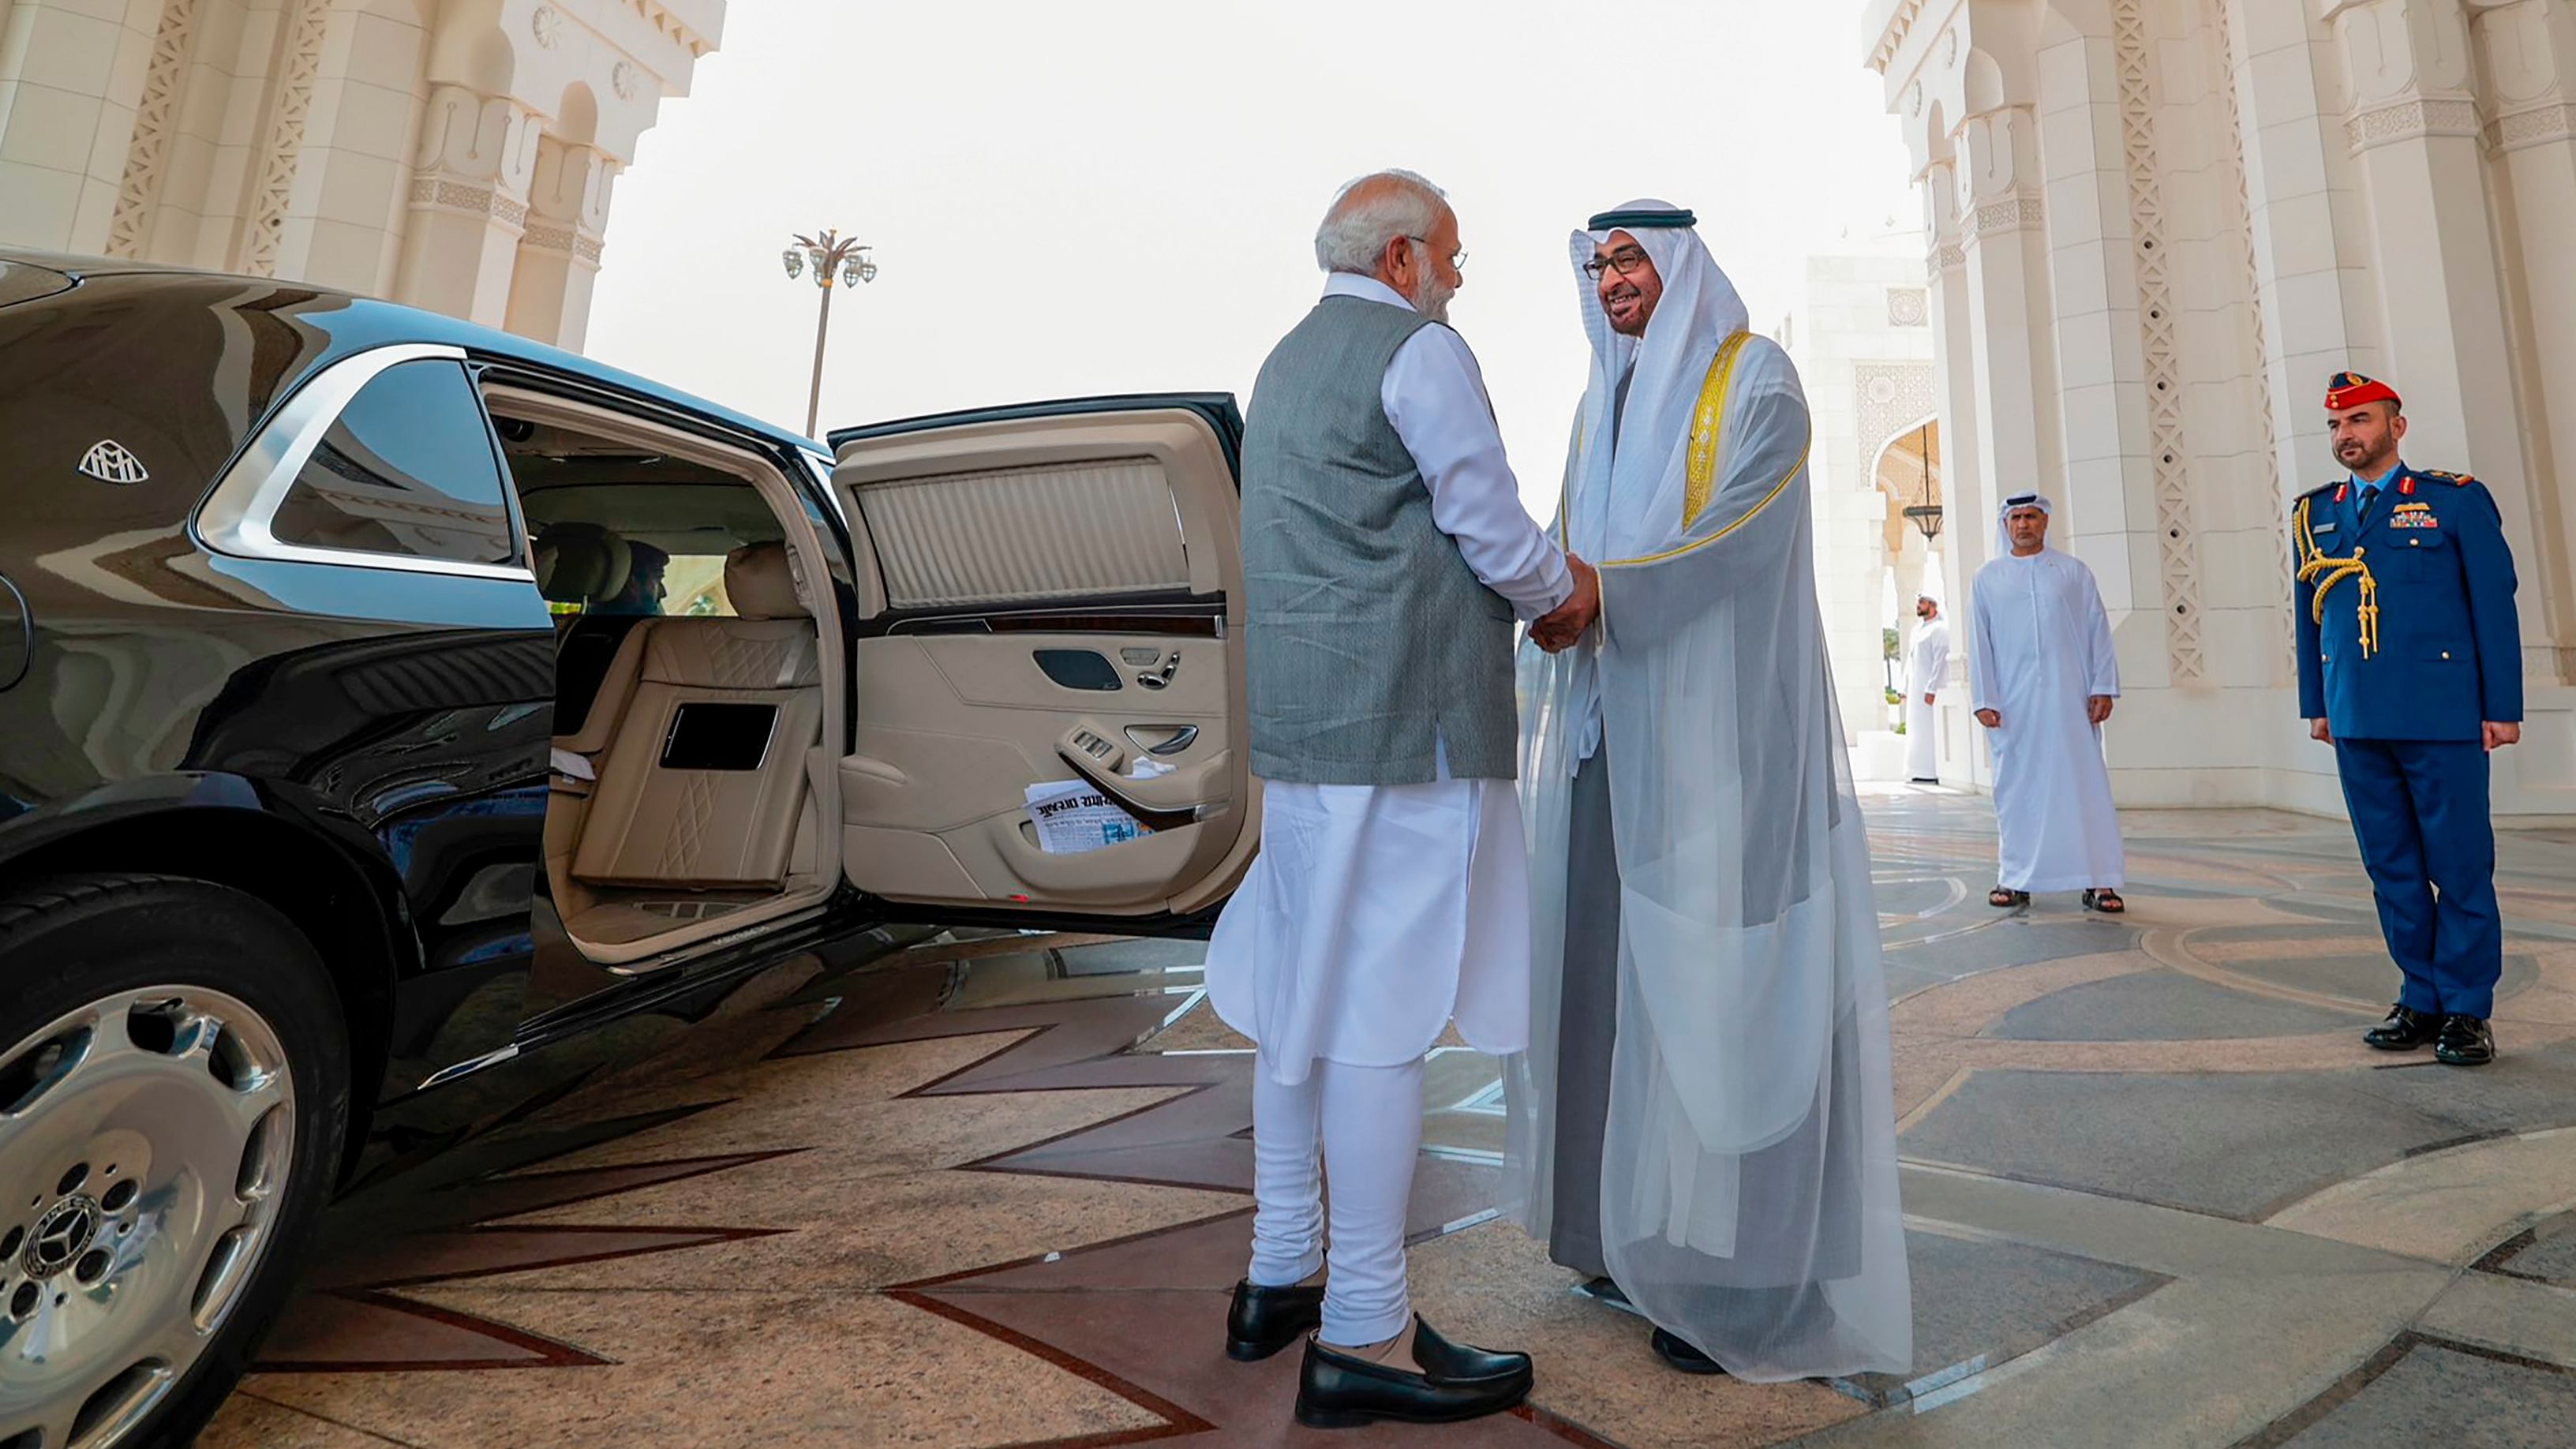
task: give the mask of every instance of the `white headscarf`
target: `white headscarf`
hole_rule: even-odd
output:
[[[2034,507],[2044,514],[2053,517],[2053,509],[2048,497],[2035,492],[2007,496],[1998,506],[1996,514],[1996,529],[1993,556],[1999,558],[2009,556],[2014,552],[2007,520],[2013,508]]]
[[[1614,233],[1577,230],[1571,234],[1570,249],[1583,323],[1594,359],[1580,418],[1580,464],[1568,481],[1566,536],[1573,551],[1588,559],[1620,556],[1607,551],[1609,498],[1614,494],[1643,501],[1680,477],[1699,388],[1721,343],[1750,324],[1748,308],[1693,229],[1639,227],[1627,232],[1652,261],[1665,288],[1642,339],[1615,332],[1600,301],[1596,282],[1582,270]],[[1622,420],[1614,418],[1619,382],[1634,367],[1635,376]],[[1618,211],[1672,211],[1670,203],[1640,198]],[[1610,446],[1615,421],[1619,447]]]

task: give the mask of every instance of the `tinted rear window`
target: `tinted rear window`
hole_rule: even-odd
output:
[[[271,523],[277,540],[294,545],[477,563],[506,563],[517,553],[498,460],[477,393],[459,363],[439,358],[398,363],[371,380],[346,407],[308,460]]]

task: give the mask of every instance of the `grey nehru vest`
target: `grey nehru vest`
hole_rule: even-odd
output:
[[[1429,321],[1412,310],[1355,297],[1328,296],[1277,345],[1261,369],[1249,408],[1242,454],[1242,509],[1252,772],[1281,783],[1389,785],[1433,782],[1442,743],[1453,778],[1509,779],[1516,775],[1517,734],[1512,605],[1483,585],[1432,517],[1429,491],[1382,405],[1382,378],[1400,346]]]

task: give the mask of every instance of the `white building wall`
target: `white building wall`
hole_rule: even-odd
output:
[[[1901,623],[1911,639],[1911,589],[1894,615],[1887,607],[1885,576],[1891,561],[1884,542],[1889,497],[1876,486],[1876,465],[1883,448],[1934,415],[1933,322],[1922,266],[1922,233],[1907,230],[1847,242],[1847,252],[1809,257],[1802,303],[1780,328],[1806,391],[1813,427],[1810,468],[1816,577],[1840,711],[1849,740],[1889,728],[1882,630]],[[1918,570],[1926,544],[1909,529],[1905,546]],[[1865,769],[1875,758],[1866,752],[1857,759]]]
[[[1926,188],[1941,413],[1951,452],[1952,593],[1983,555],[1981,532],[2000,489],[2037,486],[2062,502],[2054,538],[2095,568],[2114,622],[2125,696],[2105,738],[2118,798],[2132,805],[2269,804],[2340,813],[2330,750],[2306,738],[2289,669],[2288,499],[2337,473],[2323,441],[2322,383],[2344,367],[2387,378],[2408,397],[2410,463],[2475,472],[2496,494],[2517,559],[2527,709],[2523,744],[2496,756],[2498,815],[2576,815],[2576,511],[2557,460],[2576,456],[2576,276],[2564,240],[2576,217],[2576,0],[1870,0],[1863,31]]]
[[[71,253],[128,257],[299,279],[420,304],[573,348],[581,344],[614,181],[664,97],[685,94],[696,61],[718,43],[726,0],[0,0],[0,242]]]

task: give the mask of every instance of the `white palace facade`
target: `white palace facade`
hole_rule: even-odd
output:
[[[695,62],[718,43],[726,0],[0,0],[0,243],[274,276],[394,298],[577,350],[583,341],[615,180],[666,96],[686,94]]]
[[[1996,499],[2036,487],[2059,504],[2052,538],[2094,568],[2114,623],[2125,695],[2105,737],[2117,798],[2133,806],[2268,805],[2341,813],[2330,750],[2307,739],[2290,674],[2287,500],[2339,474],[2325,443],[2321,397],[2327,376],[2346,367],[2390,381],[2407,399],[2409,463],[2476,474],[2495,494],[2516,560],[2527,712],[2523,743],[2497,754],[2493,797],[2498,818],[2576,817],[2576,123],[2576,0],[1868,0],[1864,44],[1908,141],[1927,207],[1926,267],[1945,519],[1941,594],[1964,603],[1966,578],[1989,556]],[[1945,780],[1987,779],[1963,687],[1944,694]]]

